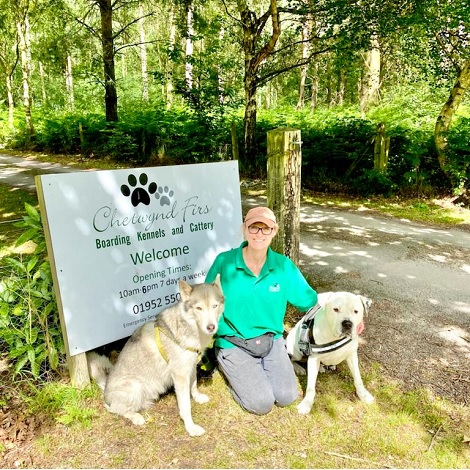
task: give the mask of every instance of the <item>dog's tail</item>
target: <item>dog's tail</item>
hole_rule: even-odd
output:
[[[108,357],[99,354],[93,351],[86,353],[87,358],[88,370],[90,377],[94,379],[98,386],[104,391],[108,375],[112,369],[113,366]]]

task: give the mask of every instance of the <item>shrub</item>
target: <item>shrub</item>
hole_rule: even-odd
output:
[[[350,187],[352,191],[362,196],[382,195],[388,197],[396,191],[397,187],[389,178],[386,173],[372,169],[373,170],[363,170],[359,176],[351,181]]]
[[[46,247],[40,215],[34,207],[25,203],[27,215],[15,225],[25,230],[15,244],[19,246],[27,242],[32,242],[36,245],[34,252],[30,255],[21,255],[17,258],[9,257],[4,260],[10,271],[8,275],[4,275],[0,283],[0,349],[8,351],[8,356],[14,367],[13,371],[14,375],[21,373],[30,373],[35,379],[49,371],[58,369],[60,358],[64,353],[64,346],[60,328],[57,306],[54,295],[50,264],[47,258]]]

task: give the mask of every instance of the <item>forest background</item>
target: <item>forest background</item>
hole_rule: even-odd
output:
[[[241,171],[245,176],[264,177],[266,169],[266,131],[287,125],[302,130],[303,186],[322,191],[339,191],[351,194],[399,194],[425,196],[438,192],[454,193],[463,204],[468,185],[470,119],[464,97],[470,83],[469,12],[466,0],[399,1],[221,0],[196,1],[192,0],[0,0],[0,144],[8,148],[26,148],[90,158],[110,158],[142,165],[176,164],[215,161],[238,155]],[[389,141],[387,169],[374,167],[374,145],[379,137]]]

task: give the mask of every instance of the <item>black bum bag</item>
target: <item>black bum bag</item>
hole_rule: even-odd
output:
[[[262,358],[269,354],[272,348],[274,339],[274,333],[269,332],[259,336],[253,338],[247,339],[243,339],[236,336],[223,336],[223,338],[249,354],[254,357]]]

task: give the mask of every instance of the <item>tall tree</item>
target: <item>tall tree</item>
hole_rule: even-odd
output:
[[[148,69],[147,50],[146,37],[145,26],[144,13],[142,3],[139,3],[139,13],[140,19],[139,23],[140,41],[141,72],[142,74],[142,97],[144,102],[149,102],[148,77]]]
[[[2,39],[0,42],[0,71],[5,82],[8,107],[8,128],[13,131],[14,123],[14,111],[15,107],[13,87],[13,76],[19,60],[18,53],[18,39],[15,24],[12,18],[12,11],[4,0],[0,5],[0,29],[2,32]]]
[[[303,108],[305,104],[305,92],[308,70],[309,65],[307,60],[310,55],[311,44],[309,40],[311,36],[313,20],[311,13],[307,13],[302,23],[301,34],[301,40],[302,58],[305,62],[300,68],[300,72],[299,95],[297,105],[297,109]]]
[[[115,64],[114,60],[115,54],[113,28],[113,4],[111,0],[91,0],[99,6],[101,21],[101,37],[103,65],[103,74],[105,93],[105,109],[107,122],[114,122],[118,121],[118,96],[116,86]]]
[[[123,41],[124,36],[131,27],[138,23],[145,17],[152,16],[154,12],[148,12],[141,17],[137,12],[130,20],[126,17],[125,13],[133,7],[138,6],[139,1],[133,0],[88,0],[93,8],[97,6],[99,10],[100,22],[99,27],[95,26],[93,15],[88,11],[83,18],[75,18],[79,23],[85,26],[90,33],[101,42],[102,52],[103,74],[103,82],[105,93],[105,113],[107,122],[118,122],[118,96],[116,78],[115,59],[119,52],[126,48],[140,46],[141,42],[139,38],[136,42],[115,44],[118,39]],[[114,14],[121,10],[123,21],[117,21]],[[137,37],[138,32],[134,33]]]
[[[194,30],[194,5],[192,1],[188,1],[185,6],[186,14],[186,23],[185,46],[185,76],[186,92],[190,92],[193,87],[193,58],[194,46],[193,42]]]
[[[26,146],[29,146],[34,135],[34,127],[32,117],[32,107],[31,78],[31,49],[30,26],[30,22],[29,18],[31,13],[30,9],[31,7],[29,0],[11,0],[16,22],[18,38],[18,43],[21,60],[22,81],[23,89],[23,104],[25,117],[26,139]]]
[[[365,67],[365,80],[361,87],[360,106],[363,115],[373,106],[377,105],[379,103],[380,95],[381,53],[379,39],[379,35],[376,29],[372,26],[370,40],[370,48],[366,52],[364,61]]]
[[[244,56],[244,82],[245,102],[244,125],[244,152],[242,163],[247,166],[256,153],[255,136],[256,118],[257,110],[256,95],[259,84],[259,70],[263,63],[273,51],[281,33],[281,28],[277,0],[270,0],[268,9],[258,16],[254,10],[249,7],[247,0],[237,0],[237,8],[239,16],[238,23],[242,31],[242,48]],[[258,8],[262,8],[259,4]]]
[[[465,187],[460,201],[470,205],[469,187],[470,179],[467,175],[463,175],[451,162],[449,157],[448,136],[452,121],[470,87],[470,16],[466,2],[443,2],[436,4],[440,9],[435,11],[434,20],[431,24],[434,30],[434,35],[439,48],[447,63],[451,65],[455,72],[454,82],[446,103],[442,107],[436,121],[435,127],[434,138],[439,164],[441,169],[450,181],[454,188]],[[454,18],[449,13],[451,8],[454,13]],[[459,7],[463,9],[456,10]]]

